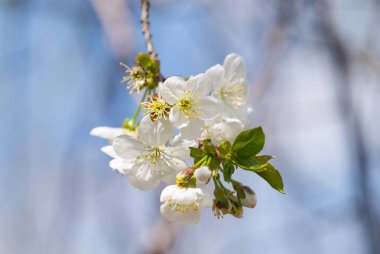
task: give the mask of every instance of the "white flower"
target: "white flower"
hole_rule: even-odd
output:
[[[206,73],[209,76],[213,83],[213,95],[226,106],[226,110],[233,109],[237,109],[247,103],[247,96],[246,87],[247,83],[246,78],[246,72],[244,62],[241,56],[234,53],[226,56],[223,66],[218,64],[210,68]]]
[[[210,139],[214,145],[218,145],[221,141],[225,140],[233,143],[233,142],[239,133],[249,128],[248,123],[245,123],[236,118],[218,118],[213,120],[207,121],[204,130],[202,134],[202,139]]]
[[[183,188],[176,185],[170,185],[163,190],[161,194],[160,200],[162,204],[160,208],[161,213],[167,220],[172,221],[178,221],[182,222],[186,224],[194,224],[198,222],[200,218],[201,214],[200,209],[202,207],[212,207],[213,203],[213,198],[211,194],[205,190],[198,188]]]
[[[210,180],[211,174],[212,173],[210,169],[206,166],[201,166],[201,167],[195,170],[194,174],[196,178],[196,181],[197,185],[200,184],[205,184]]]
[[[160,86],[160,96],[171,105],[173,106],[170,112],[169,119],[176,128],[181,128],[195,124],[195,121],[199,119],[203,120],[215,118],[218,114],[218,105],[215,99],[208,96],[210,94],[212,87],[212,81],[204,74],[200,74],[186,81],[182,78],[178,77],[170,77]]]
[[[108,127],[104,126],[100,126],[100,127],[93,128],[90,132],[90,135],[99,137],[111,141],[118,136],[123,135],[130,134],[130,131],[126,130],[128,129],[118,128]]]
[[[127,175],[130,171],[131,167],[132,169],[133,164],[131,160],[126,160],[122,158],[115,153],[114,149],[110,144],[109,146],[105,146],[101,148],[102,151],[108,155],[113,158],[110,162],[109,165],[112,169],[119,173],[123,175]]]
[[[179,134],[179,138],[187,140],[192,140],[196,139],[200,137],[205,128],[205,121],[198,119],[191,119],[189,125],[179,129],[180,133]]]
[[[113,158],[110,162],[109,165],[111,168],[119,173],[124,175],[128,174],[129,170],[131,169],[132,165],[131,161],[122,158],[116,154],[112,146],[108,145],[101,148],[101,152],[102,151],[108,155]],[[105,139],[107,139],[110,143],[115,138],[121,135],[126,135],[135,136],[137,135],[135,131],[130,131],[124,128],[117,128],[111,127],[102,126],[94,128],[90,131],[90,135],[99,137]]]
[[[131,169],[128,173],[128,178],[129,182],[139,189],[146,190],[152,189],[158,186],[161,180],[170,183],[174,183],[176,174],[178,171],[187,167],[185,161],[189,155],[189,150],[186,143],[178,142],[169,147],[165,146],[172,137],[173,133],[173,128],[167,120],[162,119],[152,122],[149,116],[145,116],[142,120],[138,128],[139,139],[133,138],[129,136],[120,136],[114,139],[112,144],[115,151],[121,158],[132,161],[133,165]]]

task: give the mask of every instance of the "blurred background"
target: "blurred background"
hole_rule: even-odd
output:
[[[262,125],[267,135],[266,153],[277,155],[274,165],[283,173],[286,195],[280,195],[255,175],[243,172],[238,177],[256,190],[259,205],[253,210],[246,209],[245,218],[240,220],[227,215],[223,220],[216,219],[210,210],[204,210],[199,224],[188,227],[163,222],[159,210],[159,191],[142,192],[129,185],[126,180],[108,168],[109,158],[98,149],[107,142],[88,135],[95,125],[120,126],[123,119],[133,114],[136,102],[119,83],[124,72],[118,62],[133,63],[135,54],[146,50],[139,23],[140,9],[138,0],[87,1],[67,0],[0,0],[0,254],[38,254],[168,253],[251,253],[264,254],[331,253],[380,254],[380,248],[380,0],[370,0],[152,0],[151,23],[154,44],[160,58],[163,76],[197,74],[220,62],[228,53],[237,52],[245,58],[250,84],[250,103],[254,110],[252,116],[253,126]]]

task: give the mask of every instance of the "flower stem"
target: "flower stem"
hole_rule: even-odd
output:
[[[133,126],[137,127],[139,125],[135,125],[136,120],[142,108],[142,102],[144,102],[149,91],[150,90],[146,88],[146,89],[141,100],[137,109],[131,120],[132,120],[132,122]]]
[[[212,177],[215,187],[218,188],[219,188],[219,185],[217,179],[216,181],[216,176],[214,176]]]
[[[204,164],[205,164],[206,160],[208,160],[209,156],[206,155],[206,156],[201,159],[192,167],[194,170],[198,168]]]

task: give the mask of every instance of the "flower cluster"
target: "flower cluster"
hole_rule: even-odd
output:
[[[109,140],[109,145],[102,148],[102,151],[111,156],[110,167],[121,174],[126,175],[129,182],[134,186],[142,190],[150,190],[159,186],[161,181],[168,185],[161,193],[161,213],[168,220],[190,224],[199,222],[202,207],[211,208],[218,218],[228,214],[241,218],[245,208],[254,208],[256,204],[256,196],[254,190],[233,178],[235,171],[242,169],[253,172],[268,182],[275,189],[283,193],[283,184],[280,174],[268,161],[274,157],[267,155],[258,155],[264,146],[265,137],[261,127],[251,128],[248,116],[250,110],[247,103],[248,98],[246,72],[243,59],[238,54],[229,54],[225,59],[223,65],[215,65],[204,73],[187,78],[174,76],[160,81],[159,64],[145,54],[139,53],[135,67],[127,67],[127,76],[122,79],[128,82],[129,90],[138,92],[145,89],[141,102],[133,118],[125,120],[121,128],[99,127],[92,130],[91,134]],[[135,122],[141,110],[145,111],[141,121]]]

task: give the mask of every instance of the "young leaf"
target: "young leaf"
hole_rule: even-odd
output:
[[[231,149],[231,143],[228,141],[222,141],[218,147],[218,149],[220,152],[223,158],[224,157],[225,157],[230,153]]]
[[[268,163],[264,171],[258,172],[256,172],[257,174],[270,184],[273,188],[282,193],[285,194],[284,190],[284,186],[281,175],[280,174],[278,170],[273,167],[274,166]]]
[[[204,140],[203,143],[203,148],[206,152],[212,156],[215,156],[216,155],[216,151],[214,146],[211,142],[210,140]]]
[[[257,127],[240,133],[235,140],[233,144],[232,149],[238,156],[252,156],[257,154],[263,149],[265,142],[265,136],[261,127]]]
[[[268,162],[270,160],[274,158],[274,156],[268,155],[257,155],[256,157],[255,155],[255,159],[259,161],[259,162],[263,164]]]
[[[199,148],[189,147],[190,149],[190,156],[195,159],[200,159],[207,155],[207,152],[202,149]]]

